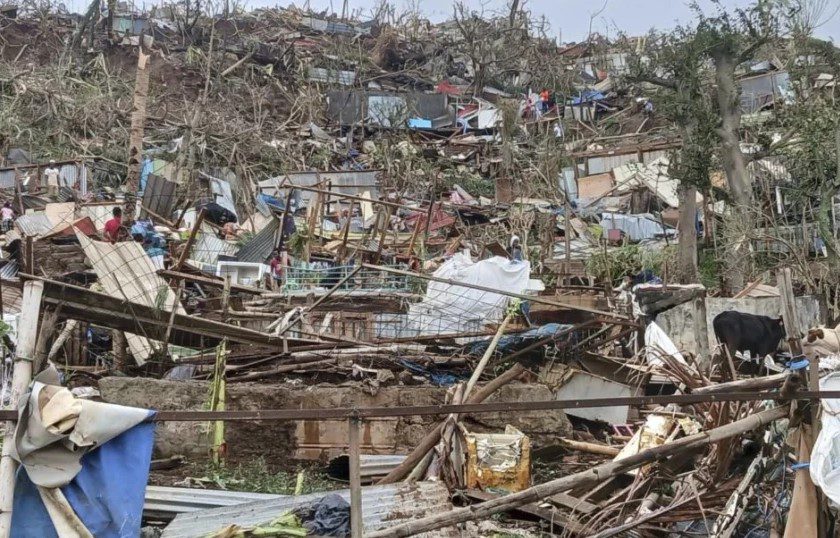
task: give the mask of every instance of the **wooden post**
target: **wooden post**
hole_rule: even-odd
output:
[[[113,369],[114,371],[125,372],[128,364],[127,339],[124,331],[113,329],[112,332]],[[68,320],[68,328],[72,322],[76,320]]]
[[[205,210],[203,207],[199,213],[185,245],[184,249],[181,253],[177,262],[172,269],[177,271],[179,270],[188,257],[198,231],[205,217]]]
[[[142,169],[142,146],[147,106],[147,101],[150,77],[150,56],[144,52],[143,41],[145,36],[141,35],[136,74],[131,117],[126,186],[126,205],[124,214],[127,222],[133,221],[136,205],[136,196]]]
[[[231,286],[231,274],[225,275],[225,280],[222,297],[222,321],[226,323],[228,318],[229,312],[229,305]]]
[[[359,419],[354,417],[350,419],[348,423],[349,433],[349,468],[351,507],[350,506],[351,518],[351,538],[362,538],[363,529],[362,500],[360,468],[360,450],[359,431],[361,423]]]
[[[25,281],[22,299],[22,312],[19,322],[18,342],[14,365],[10,398],[12,405],[17,406],[22,396],[26,391],[31,381],[34,355],[38,331],[38,324],[44,285],[42,281]],[[13,444],[16,422],[7,420],[3,441],[2,455],[0,459],[0,538],[6,538],[10,535],[14,492],[16,463],[10,456]]]
[[[403,479],[407,475],[418,465],[422,462],[428,452],[437,444],[441,437],[444,422],[440,422],[422,439],[404,461],[379,481],[378,484],[384,484],[393,483]],[[520,377],[526,370],[521,364],[515,363],[509,370],[476,391],[473,397],[468,399],[466,403],[481,403],[501,387]]]

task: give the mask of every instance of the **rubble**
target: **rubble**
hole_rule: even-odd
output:
[[[171,537],[275,535],[460,536],[497,533],[585,536],[708,534],[828,536],[839,492],[833,467],[838,361],[835,192],[813,199],[797,186],[800,155],[768,151],[810,137],[777,132],[795,114],[797,57],[740,63],[732,71],[739,107],[749,134],[737,147],[758,213],[741,228],[729,157],[708,158],[697,180],[698,143],[658,88],[669,82],[635,70],[645,66],[647,38],[590,39],[567,46],[547,38],[515,1],[508,17],[483,18],[459,3],[452,20],[435,24],[415,17],[397,18],[384,6],[371,20],[290,8],[203,10],[187,1],[140,10],[125,3],[92,4],[85,15],[27,5],[0,7],[0,126],[0,162],[0,302],[4,436],[0,475],[0,535],[118,535],[119,527]],[[219,471],[260,458],[285,471],[302,462],[325,467],[340,492],[303,493],[301,472],[293,495],[246,490],[215,491],[147,485],[149,472],[192,472],[197,461]],[[775,350],[753,358],[746,347],[718,341],[716,318],[725,311],[781,320],[748,336]],[[832,93],[834,76],[819,72],[807,89]],[[733,288],[722,267],[741,264],[746,280]],[[82,502],[95,488],[103,517]]]

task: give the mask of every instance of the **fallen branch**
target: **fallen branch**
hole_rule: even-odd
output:
[[[602,464],[581,472],[529,488],[525,490],[471,506],[414,520],[369,534],[367,538],[386,538],[405,537],[479,519],[485,519],[495,514],[537,501],[555,494],[577,488],[591,486],[610,478],[650,463],[662,460],[674,455],[686,453],[749,431],[762,427],[771,422],[788,416],[789,406],[785,405],[760,412],[730,424],[642,451],[635,455],[623,459]]]

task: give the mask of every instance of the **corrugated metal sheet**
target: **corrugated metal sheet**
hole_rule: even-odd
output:
[[[169,219],[173,211],[176,200],[176,193],[178,184],[157,175],[151,174],[148,178],[143,196],[142,203],[143,207],[148,209],[160,216]],[[141,209],[141,218],[146,219],[150,217],[145,209]]]
[[[370,29],[366,27],[351,26],[345,23],[334,21],[329,21],[309,16],[305,16],[301,18],[301,24],[320,32],[338,34],[370,34]]]
[[[328,106],[327,115],[330,120],[346,126],[359,122],[368,117],[371,124],[383,126],[405,128],[408,118],[422,118],[432,120],[437,120],[436,125],[441,127],[451,125],[454,120],[448,104],[448,95],[439,93],[401,93],[354,91],[328,91]]]
[[[0,170],[0,188],[11,188],[15,187],[15,174],[14,170],[10,170]]]
[[[15,224],[24,237],[42,235],[47,233],[53,228],[53,224],[45,214],[33,214],[31,215],[22,215],[16,219]]]
[[[204,490],[192,488],[168,487],[148,485],[146,489],[144,505],[144,516],[173,517],[178,514],[229,506],[238,505],[251,502],[277,499],[283,497],[278,495],[220,490]]]
[[[355,83],[356,75],[355,71],[346,71],[313,67],[309,67],[309,81],[333,84],[338,84],[346,86],[351,86]]]
[[[10,280],[16,278],[18,274],[19,270],[19,266],[17,262],[11,259],[8,263],[4,264],[0,270],[0,277],[4,280]]]
[[[197,235],[190,257],[190,260],[215,266],[220,255],[232,256],[236,254],[239,246],[219,238],[216,234],[214,229],[205,223],[202,223],[202,228]]]
[[[22,290],[17,286],[18,282],[14,281],[4,281],[2,284],[2,294],[4,318],[10,315],[20,314],[22,306]]]
[[[80,233],[76,233],[87,258],[91,262],[105,293],[115,298],[159,309],[168,312],[177,307],[177,313],[187,315],[168,283],[159,276],[153,263],[140,243],[132,242],[110,243],[92,240]],[[137,335],[127,334],[128,346],[140,366],[147,360],[153,350],[153,346],[147,338]]]
[[[310,171],[292,172],[265,180],[259,182],[259,191],[269,195],[276,196],[276,187],[288,176],[288,184],[312,187],[321,182],[331,185],[332,192],[359,196],[366,192],[374,199],[379,198],[378,179],[381,170],[364,170],[360,171],[338,171],[322,172]],[[306,191],[300,191],[301,200],[304,204],[318,194]]]
[[[449,492],[442,482],[418,482],[371,486],[362,488],[362,512],[365,532],[371,532],[430,514],[451,511],[453,507],[449,499]],[[227,525],[253,526],[265,523],[296,508],[316,502],[327,494],[322,492],[295,497],[287,497],[178,515],[163,532],[162,538],[197,538],[207,536]],[[416,535],[424,537],[461,537],[454,527]],[[349,502],[350,490],[342,490],[328,493],[337,493]]]
[[[237,261],[252,263],[264,263],[271,254],[277,243],[277,236],[281,222],[276,218],[272,218],[268,224],[238,250],[237,257]]]
[[[391,471],[396,468],[405,461],[406,455],[401,455],[360,454],[360,475],[363,482],[368,483],[377,477],[384,477]],[[349,455],[343,454],[330,460],[327,469],[327,473],[331,478],[345,482],[349,481]]]
[[[124,205],[120,203],[115,203],[111,204],[101,204],[81,205],[79,208],[79,216],[82,217],[87,216],[92,220],[97,230],[100,231],[104,230],[105,223],[112,218],[112,212],[114,207],[121,207]]]

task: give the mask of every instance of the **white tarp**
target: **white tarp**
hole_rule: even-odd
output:
[[[647,327],[645,331],[645,342],[648,364],[652,366],[658,366],[663,364],[661,357],[662,355],[671,356],[679,362],[683,364],[687,364],[679,350],[671,339],[655,322],[651,322]]]
[[[822,419],[822,428],[815,442],[811,453],[809,470],[813,483],[822,489],[826,496],[836,505],[840,505],[840,399],[824,399],[820,402],[823,408]],[[840,372],[835,372],[826,376],[820,380],[820,391],[833,391],[840,390]]]
[[[421,335],[482,331],[485,324],[501,320],[508,302],[508,296],[439,282],[429,282],[425,297],[422,302],[411,305],[409,312],[410,325]],[[521,294],[527,289],[530,277],[530,263],[526,261],[514,261],[498,256],[473,263],[468,253],[458,252],[434,273],[435,277]]]

